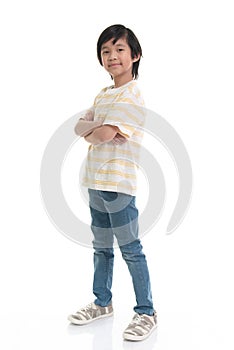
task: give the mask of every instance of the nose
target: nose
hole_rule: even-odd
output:
[[[117,56],[115,51],[111,51],[108,58],[110,61],[118,59],[117,58]]]

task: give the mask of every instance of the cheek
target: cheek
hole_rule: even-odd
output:
[[[127,59],[129,60],[126,60],[126,65],[129,67],[133,65],[133,63],[131,59]]]
[[[105,57],[101,57],[102,65],[105,66],[106,62],[106,61]]]
[[[123,60],[128,67],[129,65],[133,64],[131,57],[128,55],[126,55],[123,59]]]

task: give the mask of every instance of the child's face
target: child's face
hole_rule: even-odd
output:
[[[131,50],[125,38],[121,38],[113,45],[113,38],[102,45],[101,52],[102,63],[104,67],[113,78],[115,80],[121,77],[122,79],[131,80],[132,78],[132,67],[133,63],[137,61],[139,58],[132,59],[131,54]]]

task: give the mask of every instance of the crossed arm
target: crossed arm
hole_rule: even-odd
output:
[[[88,121],[82,118],[81,118],[75,127],[75,133],[80,136],[84,137],[86,141],[94,145],[97,145],[105,143],[112,141],[114,145],[119,145],[125,142],[126,142],[126,138],[120,134],[119,135],[119,130],[117,126],[107,125],[102,125],[100,121]]]
[[[104,125],[102,126],[97,128],[92,132],[86,136],[85,135],[85,140],[90,143],[94,145],[96,145],[106,143],[111,141],[114,139],[118,132],[118,128],[115,126],[108,125]]]

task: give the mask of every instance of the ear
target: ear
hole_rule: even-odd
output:
[[[132,59],[133,63],[138,61],[140,58],[140,54],[139,54]]]

